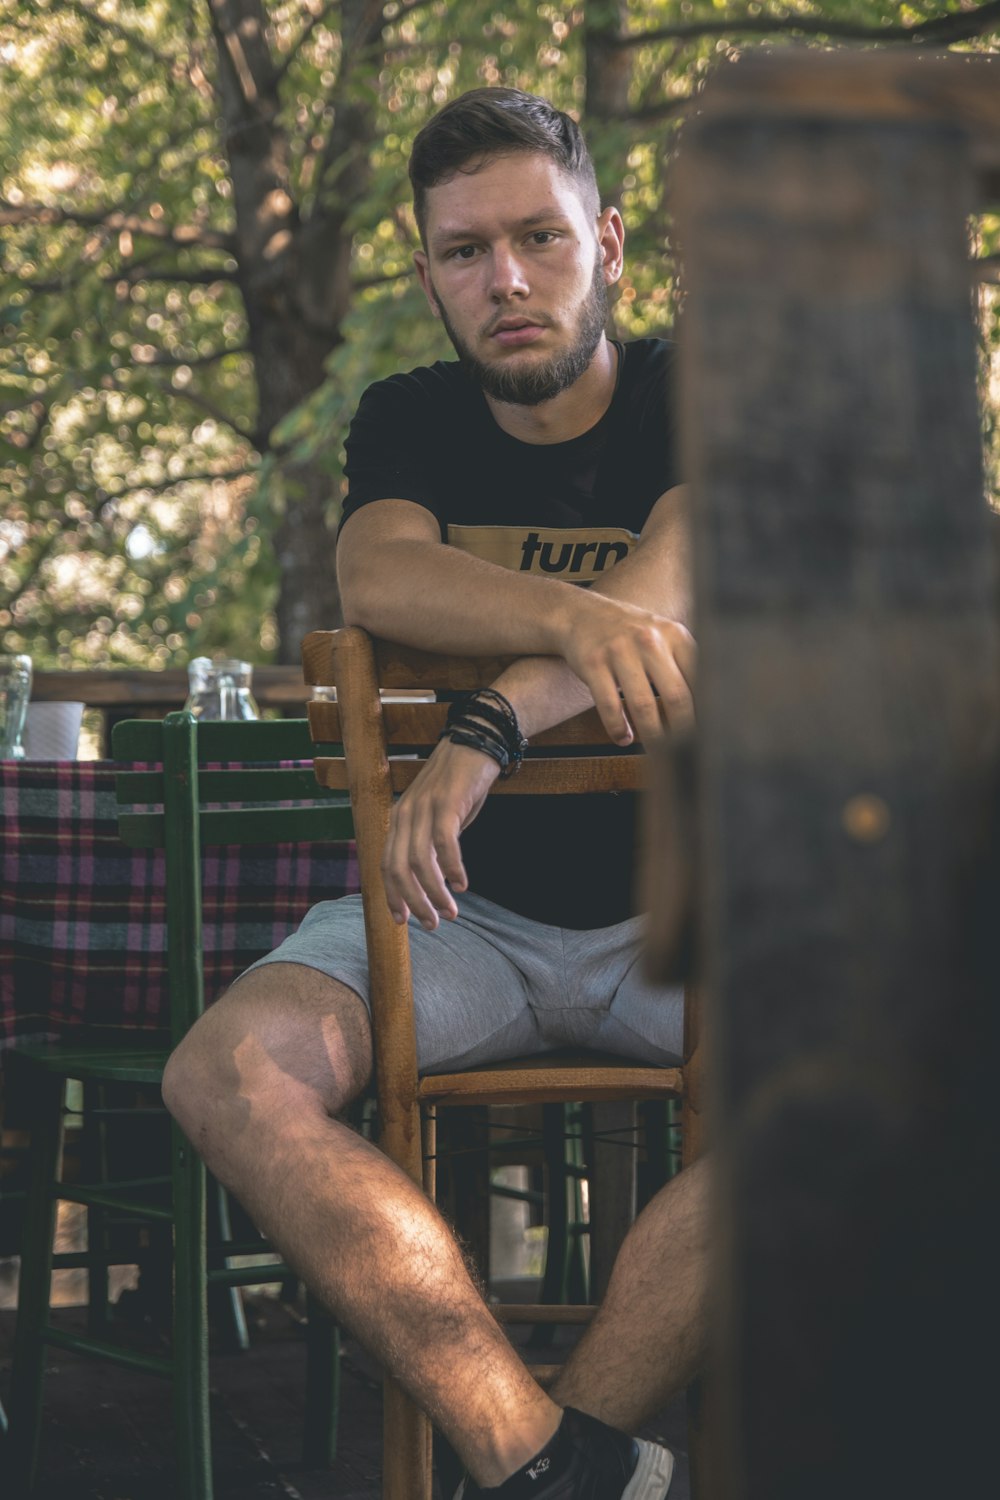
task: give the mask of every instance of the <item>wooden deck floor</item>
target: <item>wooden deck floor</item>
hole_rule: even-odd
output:
[[[340,1438],[336,1463],[330,1472],[305,1471],[298,1458],[304,1367],[303,1333],[295,1312],[266,1297],[253,1301],[252,1349],[247,1354],[219,1354],[212,1359],[213,1408],[212,1425],[216,1500],[378,1500],[381,1434],[379,1381],[375,1369],[358,1348],[347,1341],[343,1356]],[[52,1350],[46,1388],[43,1476],[36,1500],[176,1500],[173,1485],[173,1447],[167,1386],[162,1381]],[[669,1500],[689,1500],[683,1403],[677,1402],[644,1431],[672,1446],[679,1462]],[[0,1399],[7,1398],[14,1313],[0,1310]],[[69,1323],[83,1324],[83,1309],[71,1308],[59,1313]],[[140,1328],[132,1337],[148,1341],[152,1335]],[[4,1494],[2,1452],[0,1444],[0,1494]]]

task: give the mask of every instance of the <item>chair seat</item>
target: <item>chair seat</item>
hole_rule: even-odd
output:
[[[134,1048],[119,1048],[95,1045],[92,1049],[83,1048],[77,1043],[70,1042],[63,1045],[56,1043],[27,1044],[18,1047],[16,1057],[28,1061],[54,1075],[68,1078],[154,1084],[160,1084],[170,1051],[169,1046]]]
[[[422,1103],[459,1104],[473,1100],[478,1104],[500,1104],[572,1102],[584,1097],[591,1101],[679,1097],[683,1092],[683,1070],[678,1067],[660,1067],[601,1052],[560,1050],[481,1066],[475,1070],[424,1075],[418,1082],[417,1097]]]

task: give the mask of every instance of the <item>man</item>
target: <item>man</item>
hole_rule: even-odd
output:
[[[433,313],[442,319],[460,359],[378,383],[364,395],[347,441],[349,493],[337,551],[345,617],[379,635],[428,649],[519,658],[438,747],[395,811],[384,868],[387,900],[397,922],[410,920],[420,1066],[432,1071],[579,1042],[669,1064],[681,1050],[681,997],[641,980],[641,924],[630,915],[631,811],[620,798],[564,799],[485,802],[490,785],[515,762],[520,740],[595,703],[611,738],[622,745],[661,732],[654,690],[674,726],[690,719],[693,666],[684,514],[666,420],[669,349],[655,340],[624,347],[606,340],[606,288],[621,276],[623,227],[616,208],[600,209],[593,169],[576,125],[544,101],[510,89],[479,89],[444,108],[416,138],[410,170],[422,243],[415,265]],[[549,1396],[532,1381],[472,1286],[452,1235],[417,1187],[335,1117],[366,1084],[372,1062],[364,936],[358,897],[315,907],[298,931],[211,1007],[171,1059],[164,1087],[168,1104],[207,1162],[314,1289],[430,1414],[470,1471],[461,1494],[563,1500],[662,1500],[673,1463],[665,1449],[626,1436],[694,1375],[703,1342],[702,1172],[690,1168],[647,1207],[624,1244],[604,1305]]]

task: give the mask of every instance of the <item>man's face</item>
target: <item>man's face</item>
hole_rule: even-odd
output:
[[[613,209],[592,220],[582,202],[574,182],[547,156],[523,152],[499,158],[472,173],[463,172],[427,191],[426,252],[416,255],[418,271],[433,311],[440,316],[461,361],[491,398],[529,407],[551,399],[574,383],[586,371],[601,341],[607,314],[607,284],[620,274],[620,220]]]

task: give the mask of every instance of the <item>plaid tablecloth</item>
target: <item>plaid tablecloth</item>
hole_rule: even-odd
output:
[[[165,1039],[167,1026],[165,878],[163,851],[131,849],[118,840],[113,763],[0,761],[0,1048],[29,1040],[58,1039],[77,1027],[93,1028],[95,1036],[127,1028]],[[203,858],[203,926],[206,1000],[214,999],[247,965],[277,945],[297,925],[312,904],[358,890],[354,843],[215,846]]]

